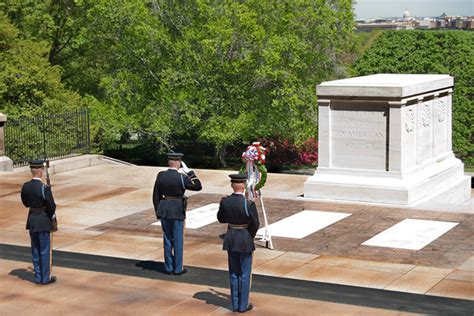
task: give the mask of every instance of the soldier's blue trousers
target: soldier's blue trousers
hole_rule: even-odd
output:
[[[34,265],[35,282],[39,284],[41,283],[43,284],[47,283],[50,279],[50,232],[49,231],[45,232],[30,232],[31,244],[33,267]]]
[[[234,252],[228,251],[228,258],[229,270],[230,284],[232,307],[233,311],[244,311],[247,309],[249,302],[249,296],[251,281],[252,259],[252,252]]]
[[[172,272],[177,273],[181,273],[183,270],[183,253],[184,231],[184,220],[162,219],[161,222],[163,232],[164,248],[165,269],[168,273]]]

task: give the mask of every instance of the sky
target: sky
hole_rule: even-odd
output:
[[[474,15],[474,0],[353,0],[356,1],[355,8],[356,17],[359,19],[381,17],[402,17],[405,10],[408,9],[412,16],[421,17],[430,17],[439,16],[444,12],[448,15],[458,15],[469,16]]]

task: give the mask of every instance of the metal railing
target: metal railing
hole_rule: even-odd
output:
[[[24,118],[8,120],[5,126],[5,148],[6,156],[13,160],[14,166],[20,166],[27,165],[29,160],[34,159],[53,159],[87,153],[90,151],[90,129],[89,114],[86,109],[83,111],[41,116],[33,118]]]

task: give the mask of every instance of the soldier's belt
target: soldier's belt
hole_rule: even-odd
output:
[[[185,197],[168,196],[164,196],[163,199],[166,200],[181,200]]]
[[[238,225],[236,224],[230,224],[229,223],[228,228],[237,229],[247,229],[249,226],[249,224],[242,224]]]
[[[46,211],[46,208],[44,207],[40,208],[30,208],[30,211],[33,212],[39,212]]]

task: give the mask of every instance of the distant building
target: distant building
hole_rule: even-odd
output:
[[[403,20],[406,21],[412,21],[414,19],[412,15],[410,13],[408,9],[409,8],[407,8],[404,13],[403,16]]]
[[[469,18],[471,19],[467,20],[466,28],[469,30],[474,30],[474,18]]]
[[[437,27],[437,23],[435,19],[427,18],[425,18],[419,22],[418,27],[419,28],[425,29],[429,29],[436,28]]]
[[[445,12],[436,18],[427,17],[419,18],[414,17],[407,8],[404,12],[401,18],[388,19],[380,18],[369,20],[357,20],[356,22],[358,31],[371,31],[375,29],[392,29],[396,30],[425,29],[455,29],[474,30],[474,16],[448,16]]]
[[[436,28],[445,28],[446,26],[446,21],[443,19],[437,19],[436,22]]]

